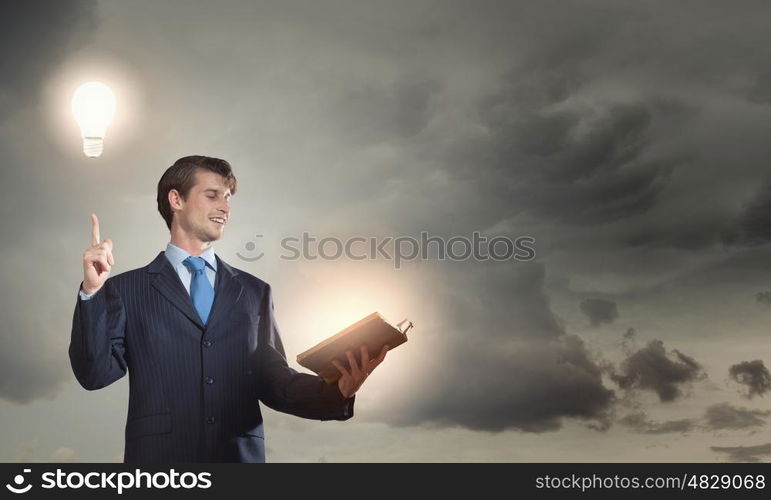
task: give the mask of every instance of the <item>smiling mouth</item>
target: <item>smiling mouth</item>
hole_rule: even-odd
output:
[[[223,218],[217,217],[209,218],[209,219],[219,225],[224,226],[226,222],[227,221]]]

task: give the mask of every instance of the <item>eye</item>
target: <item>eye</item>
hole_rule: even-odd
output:
[[[217,196],[213,194],[209,194],[208,196],[207,194],[208,198],[213,199],[217,198],[215,197]]]

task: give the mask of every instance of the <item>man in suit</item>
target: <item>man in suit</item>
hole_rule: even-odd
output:
[[[88,390],[100,389],[129,373],[129,405],[125,434],[124,462],[265,462],[263,423],[259,401],[276,410],[305,418],[324,420],[347,420],[353,416],[354,395],[370,373],[384,360],[387,346],[372,360],[365,345],[361,347],[360,362],[348,351],[348,366],[334,361],[342,375],[336,384],[327,384],[318,376],[297,372],[288,366],[275,318],[270,285],[250,274],[229,265],[214,253],[213,243],[221,238],[230,216],[230,200],[238,184],[227,161],[202,156],[181,157],[163,175],[158,183],[157,206],[172,235],[166,249],[146,266],[109,277],[114,262],[112,239],[100,239],[98,218],[92,213],[92,245],[83,255],[84,276],[74,313],[69,354],[75,377]]]

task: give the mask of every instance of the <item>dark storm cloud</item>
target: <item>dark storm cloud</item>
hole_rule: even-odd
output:
[[[687,433],[696,427],[696,422],[691,419],[680,419],[661,422],[649,420],[645,412],[637,412],[631,413],[619,419],[619,423],[630,428],[634,431],[639,433],[648,434]]]
[[[373,143],[389,142],[401,140],[414,136],[426,127],[432,115],[431,102],[432,93],[438,89],[438,83],[408,79],[389,85],[378,83],[363,83],[341,90],[340,95],[330,103],[330,108],[326,112],[335,117],[335,124],[342,137],[353,146],[364,147]]]
[[[65,2],[32,0],[21,2],[10,0],[3,0],[0,4],[0,76],[0,115],[3,119],[11,109],[29,104],[27,100],[36,100],[41,85],[61,61],[64,55],[85,41],[95,24],[94,12],[96,4],[96,0],[78,0]]]
[[[771,391],[771,374],[762,360],[755,360],[751,361],[744,361],[734,365],[729,368],[729,374],[734,381],[745,386],[746,391],[745,396],[751,398],[757,395],[764,396],[767,392]]]
[[[470,118],[476,118],[483,133],[453,141],[440,156],[444,168],[458,178],[473,182],[479,195],[502,218],[524,214],[535,217],[553,230],[568,224],[574,232],[602,227],[603,235],[617,247],[642,246],[699,250],[721,243],[734,228],[738,202],[746,197],[752,179],[762,176],[767,155],[760,141],[755,141],[742,165],[742,178],[717,162],[739,157],[741,146],[715,139],[717,129],[708,134],[700,127],[717,103],[737,102],[737,119],[744,105],[743,82],[767,71],[766,28],[757,22],[757,4],[740,6],[727,20],[719,3],[682,5],[668,10],[667,23],[644,7],[602,3],[602,9],[565,10],[572,23],[560,18],[551,20],[551,29],[538,35],[536,43],[509,43],[516,48],[492,91],[483,92]],[[525,9],[516,19],[526,19],[537,27],[543,20]],[[709,157],[712,150],[722,153],[720,160]],[[751,213],[743,218],[754,222],[757,214]],[[500,17],[512,14],[503,8]]]
[[[637,340],[637,332],[635,328],[630,327],[626,330],[622,336],[620,346],[625,355],[631,354],[635,348]]]
[[[25,225],[6,225],[3,229],[2,251],[6,257],[0,267],[0,276],[6,288],[0,310],[4,322],[0,332],[3,348],[0,352],[0,398],[19,403],[27,403],[41,397],[52,398],[70,378],[66,361],[66,351],[60,349],[62,342],[60,326],[67,324],[53,317],[63,308],[57,295],[61,266],[45,254],[46,245],[40,240],[45,226],[37,217],[49,218],[58,193],[50,192],[35,182],[35,175],[51,180],[44,167],[60,155],[37,133],[46,128],[39,110],[41,89],[46,80],[57,68],[67,54],[86,40],[94,26],[95,1],[48,2],[33,1],[25,2],[3,1],[0,7],[0,119],[34,131],[28,135],[34,146],[20,142],[4,132],[17,130],[8,126],[0,135],[0,150],[4,154],[0,171],[1,206],[5,214],[24,215]],[[46,290],[40,291],[41,282],[46,284]]]
[[[66,360],[58,355],[62,352],[56,348],[59,342],[44,337],[53,331],[61,338],[54,329],[55,323],[46,319],[47,313],[41,313],[39,317],[29,317],[22,313],[30,309],[29,305],[20,297],[4,297],[3,303],[0,307],[5,321],[1,330],[3,342],[6,347],[0,354],[0,398],[20,404],[29,403],[39,398],[53,398],[69,379]]]
[[[709,448],[713,451],[720,453],[725,453],[729,455],[729,460],[736,462],[760,462],[761,458],[771,454],[771,443],[767,443],[762,445],[746,446],[724,447],[713,446]]]
[[[483,142],[469,145],[460,155],[465,165],[492,169],[500,179],[497,189],[511,200],[510,214],[525,210],[556,222],[586,225],[616,221],[644,213],[650,209],[680,161],[678,157],[660,157],[652,153],[653,138],[650,130],[653,121],[660,113],[653,103],[640,102],[620,103],[606,102],[587,109],[554,106],[568,96],[571,81],[567,76],[561,79],[549,73],[539,79],[537,74],[522,82],[514,83],[505,90],[484,100],[477,110],[482,123],[489,133]]]
[[[621,364],[619,370],[610,376],[622,389],[629,390],[639,389],[655,391],[662,402],[673,401],[682,395],[681,386],[699,379],[705,376],[701,366],[692,358],[675,349],[668,354],[661,340],[653,340],[646,346],[630,354]]]
[[[750,101],[761,104],[767,105],[771,105],[771,71],[766,70],[756,73],[754,76],[754,80],[748,90],[748,97]]]
[[[771,182],[767,182],[755,192],[752,199],[744,206],[731,227],[726,230],[723,238],[728,244],[761,245],[771,241]]]
[[[728,403],[719,403],[706,408],[702,419],[686,418],[661,422],[650,420],[644,411],[638,411],[627,414],[618,420],[620,424],[630,428],[635,432],[649,434],[684,433],[700,429],[713,430],[738,430],[755,429],[766,425],[766,417],[771,416],[771,411],[758,410],[732,406]]]
[[[470,116],[481,133],[455,137],[450,133],[440,145],[423,142],[431,150],[422,154],[434,159],[442,172],[470,185],[480,210],[458,210],[458,221],[491,224],[516,214],[528,214],[553,231],[567,223],[576,231],[645,215],[654,207],[678,168],[691,157],[677,148],[660,147],[661,135],[689,122],[699,109],[691,104],[643,92],[627,98],[596,100],[585,106],[576,97],[592,85],[608,67],[607,44],[615,36],[607,17],[596,24],[573,24],[553,40],[546,39],[524,55],[522,63],[511,63],[492,92],[482,90]],[[489,314],[474,324],[448,320],[451,326],[469,325],[458,330],[479,332],[472,339],[452,337],[448,363],[434,389],[405,410],[407,417],[390,419],[395,422],[424,423],[429,422],[495,431],[511,428],[537,432],[559,428],[563,416],[575,416],[606,423],[613,392],[602,385],[600,365],[579,338],[564,334],[545,302],[545,293],[525,279],[533,294],[516,284],[524,279],[522,275],[500,287],[494,278],[488,286],[501,291],[498,297],[483,286],[469,286],[465,274],[461,293],[467,301],[484,304]],[[698,363],[678,351],[667,355],[660,340],[630,355],[614,378],[623,389],[654,390],[663,402],[679,398],[682,386],[704,375]],[[461,300],[447,308],[455,312],[474,310]],[[570,385],[567,376],[578,366],[580,386]],[[591,396],[577,399],[566,395],[571,391]],[[418,105],[418,123],[423,123],[424,107]],[[518,307],[523,301],[536,306],[529,310]],[[472,205],[471,199],[456,202],[462,207]],[[552,361],[556,359],[572,359],[576,364]],[[619,245],[640,244],[627,239]],[[496,306],[506,296],[507,306]],[[366,115],[359,120],[366,130]]]
[[[763,291],[761,292],[757,292],[755,296],[758,303],[771,305],[771,292],[769,291]]]
[[[255,195],[265,207],[286,207],[286,199],[296,200],[298,213],[308,214],[308,223],[357,216],[365,226],[461,231],[498,227],[513,215],[525,215],[543,230],[542,246],[562,244],[568,258],[596,249],[596,234],[603,234],[611,257],[622,247],[652,245],[697,251],[714,245],[739,212],[752,232],[762,218],[762,199],[749,217],[733,205],[753,191],[729,181],[759,175],[768,167],[765,140],[752,144],[761,159],[735,160],[747,148],[727,132],[766,105],[766,80],[758,76],[768,63],[767,7],[705,3],[442,2],[434,4],[233,2],[233,9],[208,3],[124,2],[107,9],[112,29],[101,38],[144,75],[153,110],[136,142],[163,156],[175,148],[214,147],[259,165],[250,172],[267,188]],[[490,431],[513,429],[537,432],[559,429],[564,418],[576,417],[600,428],[607,427],[615,394],[602,381],[604,362],[553,313],[545,285],[546,264],[487,267],[477,262],[460,270],[445,262],[439,277],[420,290],[433,300],[441,343],[430,371],[418,365],[414,384],[400,389],[410,398],[402,407],[381,414],[391,423],[447,425]],[[23,284],[62,277],[61,265],[38,236],[19,242],[19,249],[45,248],[34,255],[45,270],[21,275],[15,262],[7,263],[2,276],[9,290],[24,292],[17,301],[5,301],[0,314],[11,318],[2,334],[3,395],[18,401],[54,392],[64,359],[46,354],[37,332],[67,332],[69,319],[31,324],[38,311],[24,306],[35,301],[63,303],[70,314],[75,291],[68,290],[41,298]],[[0,49],[20,66],[2,90],[13,97],[14,109],[28,108],[36,85],[58,58],[87,34],[88,3],[59,2],[38,10],[28,2],[17,2],[26,21],[3,15],[13,35]],[[658,341],[630,354],[615,379],[624,389],[654,390],[664,402],[678,397],[682,386],[701,375],[698,363]],[[38,182],[5,182],[4,213],[18,213],[21,200],[50,200],[62,188],[41,168]],[[132,156],[113,165],[128,183],[98,172],[95,180],[124,197],[147,193]],[[0,137],[14,167],[57,159],[57,151],[38,157]],[[637,418],[640,432],[686,432],[688,419],[654,422]],[[569,279],[575,273],[613,273],[603,262],[585,267],[550,268],[550,279]],[[275,209],[276,226],[293,221],[290,210]],[[661,257],[653,254],[624,262],[624,270]],[[21,55],[12,52],[29,34],[32,48]],[[126,221],[125,204],[111,208],[115,221]],[[758,259],[746,271],[754,276],[769,260]],[[709,164],[711,154],[718,151],[730,160]],[[657,318],[657,310],[639,302],[641,312]],[[59,231],[45,236],[58,244],[66,240]],[[697,128],[718,116],[718,128]],[[56,203],[35,210],[55,214]],[[373,153],[385,155],[382,165],[367,155]],[[313,196],[286,196],[289,190]]]
[[[592,326],[598,326],[604,324],[611,324],[618,316],[617,304],[613,301],[599,298],[589,298],[580,302],[580,309],[589,319]]]
[[[599,369],[580,338],[568,335],[558,340],[540,343],[531,342],[515,352],[496,355],[485,349],[467,350],[466,354],[448,359],[446,363],[455,369],[441,370],[443,381],[437,381],[431,393],[425,396],[431,400],[416,404],[421,412],[411,422],[404,418],[399,423],[432,423],[493,432],[514,429],[530,432],[541,432],[559,430],[563,417],[573,417],[589,421],[598,428],[608,428],[607,412],[613,400],[613,392],[603,386]]]
[[[765,26],[759,26],[753,9],[741,6],[726,20],[720,4],[670,6],[665,19],[655,14],[656,8],[604,2],[581,6],[558,4],[482,3],[471,17],[463,3],[446,2],[437,17],[404,19],[398,8],[368,13],[366,8],[354,9],[356,15],[381,27],[352,38],[344,33],[343,42],[373,50],[385,65],[394,64],[394,71],[381,70],[340,80],[339,87],[325,95],[323,117],[344,147],[386,145],[402,154],[387,168],[378,168],[378,175],[391,174],[376,185],[416,183],[409,204],[431,192],[431,181],[449,178],[451,186],[462,185],[464,196],[441,200],[441,187],[430,200],[432,208],[453,213],[455,225],[488,227],[519,214],[535,218],[549,236],[569,238],[574,231],[590,238],[593,231],[601,230],[614,247],[649,246],[702,249],[720,242],[721,231],[730,227],[736,215],[736,201],[747,195],[746,186],[732,186],[730,169],[702,165],[702,146],[720,143],[698,128],[720,91],[730,100],[739,98],[729,83],[765,69]],[[451,59],[476,78],[448,78]],[[441,223],[424,214],[401,218],[403,226],[422,221],[435,226]],[[748,162],[745,171],[762,172],[764,164]],[[579,242],[569,241],[567,251],[583,251]],[[725,43],[724,38],[735,39],[738,26],[743,42]],[[693,37],[682,37],[681,25],[696,32]],[[398,39],[384,39],[397,25]],[[561,15],[545,15],[550,4]],[[434,175],[420,165],[425,160]],[[463,122],[451,119],[462,112]],[[328,20],[317,12],[313,19]],[[324,23],[312,27],[323,32]],[[693,18],[702,20],[697,30]]]
[[[708,428],[715,430],[730,429],[734,430],[761,427],[767,424],[765,418],[771,415],[771,411],[756,410],[732,406],[728,403],[720,403],[711,406],[706,409],[704,418]]]
[[[426,374],[425,385],[400,404],[385,410],[388,422],[397,425],[430,424],[444,426],[462,426],[470,429],[496,432],[511,429],[533,432],[553,431],[561,427],[563,417],[582,419],[595,428],[604,429],[609,426],[609,411],[614,399],[613,391],[603,386],[601,365],[580,337],[563,333],[551,311],[543,291],[543,266],[535,264],[518,264],[504,272],[490,268],[455,277],[465,283],[463,299],[458,297],[449,305],[447,323],[454,326],[443,333],[443,348],[446,352],[441,364]],[[499,295],[498,290],[505,286],[517,292]],[[486,305],[484,311],[477,308],[479,300]]]

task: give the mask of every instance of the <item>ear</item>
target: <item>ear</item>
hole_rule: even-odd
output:
[[[171,189],[168,194],[168,200],[172,211],[177,210],[181,210],[183,207],[184,201],[181,196],[179,192],[175,189]]]

